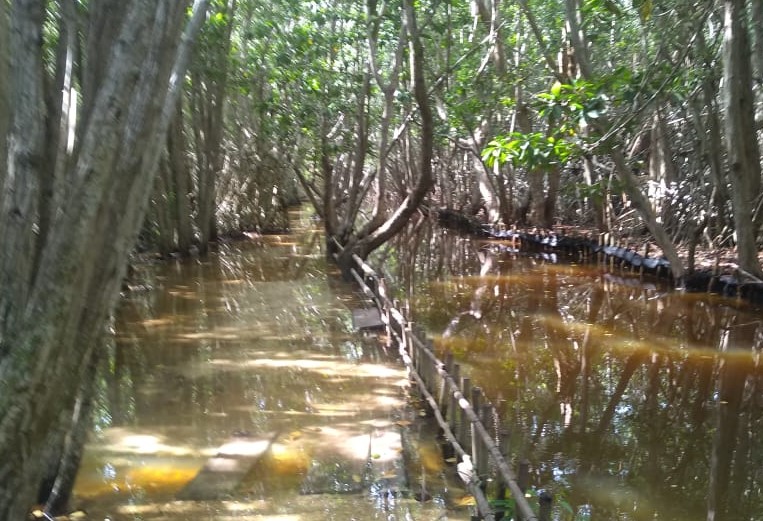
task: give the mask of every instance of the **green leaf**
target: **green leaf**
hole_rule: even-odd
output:
[[[552,95],[557,98],[560,96],[562,89],[562,84],[558,81],[556,81],[552,86],[550,90],[551,95]]]

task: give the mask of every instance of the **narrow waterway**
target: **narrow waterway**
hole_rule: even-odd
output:
[[[567,263],[553,255],[520,254],[506,244],[478,242],[445,231],[422,229],[417,237],[407,237],[398,250],[408,252],[399,257],[389,252],[384,263],[389,279],[408,290],[398,296],[407,298],[415,320],[430,332],[440,353],[450,349],[466,374],[499,406],[511,439],[512,457],[531,460],[533,488],[553,491],[558,519],[644,521],[746,520],[763,518],[763,445],[761,435],[763,404],[760,351],[763,340],[762,312],[738,301],[702,294],[685,294],[626,271],[609,272],[604,265]]]
[[[74,505],[87,511],[89,519],[277,519],[281,520],[468,519],[470,510],[442,461],[419,432],[426,429],[407,395],[408,377],[393,353],[387,353],[377,337],[355,332],[350,309],[362,303],[324,260],[323,237],[304,215],[295,215],[295,234],[222,245],[220,251],[206,259],[141,265],[137,272],[144,291],[134,291],[124,298],[116,315],[107,360],[97,382],[95,422],[76,483]],[[417,501],[411,496],[425,488],[427,501]]]

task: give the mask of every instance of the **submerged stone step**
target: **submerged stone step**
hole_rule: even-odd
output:
[[[233,438],[218,449],[216,455],[208,460],[204,466],[194,478],[176,495],[176,499],[196,501],[228,499],[233,494],[242,480],[253,466],[268,452],[278,436],[277,432],[255,437],[249,436],[238,436]]]
[[[335,493],[369,493],[374,496],[398,495],[407,491],[403,453],[403,446],[399,429],[394,423],[386,427],[371,429],[370,433],[345,440],[343,446],[327,452],[313,461],[299,490],[303,495]]]
[[[372,330],[383,329],[385,326],[378,308],[374,307],[369,308],[360,308],[352,310],[353,323],[356,330]]]

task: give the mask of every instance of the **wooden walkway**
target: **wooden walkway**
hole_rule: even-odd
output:
[[[469,377],[460,377],[460,365],[454,362],[451,354],[446,353],[444,361],[437,358],[431,342],[422,329],[415,328],[390,298],[383,278],[357,255],[352,255],[350,265],[340,266],[346,277],[354,279],[364,294],[375,304],[390,340],[397,348],[420,392],[438,423],[450,447],[459,458],[453,460],[459,476],[474,497],[481,518],[488,521],[503,518],[507,513],[493,506],[509,494],[514,506],[513,517],[525,521],[550,521],[553,498],[544,491],[537,496],[537,508],[533,508],[525,495],[529,485],[529,466],[526,460],[519,461],[517,474],[513,471],[508,462],[508,435],[495,406],[487,401],[481,389],[473,385]],[[336,249],[334,260],[341,262],[342,247],[336,240],[330,239]],[[495,483],[494,490],[488,491],[487,482]]]

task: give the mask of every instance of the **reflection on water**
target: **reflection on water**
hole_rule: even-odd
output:
[[[344,301],[354,299],[350,287],[327,275],[321,236],[309,231],[289,237],[264,237],[260,243],[223,244],[221,252],[205,260],[142,266],[139,272],[151,290],[124,298],[113,325],[114,335],[106,356],[105,373],[99,376],[95,414],[96,431],[91,435],[75,488],[76,500],[95,518],[108,515],[113,519],[182,519],[243,517],[249,519],[382,519],[403,515],[388,505],[375,509],[367,494],[328,498],[323,492],[368,491],[370,481],[396,476],[400,455],[400,420],[405,408],[406,376],[400,365],[391,362],[375,338],[353,333],[351,314]],[[396,503],[416,513],[416,519],[448,518],[442,505],[408,505],[402,497]]]
[[[577,519],[664,520],[729,519],[763,519],[763,446],[760,438],[762,405],[760,352],[763,335],[761,312],[738,302],[705,295],[679,293],[626,272],[606,273],[600,265],[555,264],[541,257],[498,252],[495,246],[426,230],[423,245],[414,250],[407,245],[401,251],[418,251],[417,258],[386,262],[398,285],[413,290],[410,305],[416,321],[426,326],[441,350],[450,349],[469,375],[502,408],[510,430],[513,455],[530,458],[534,465],[534,486],[553,490],[560,519]]]

